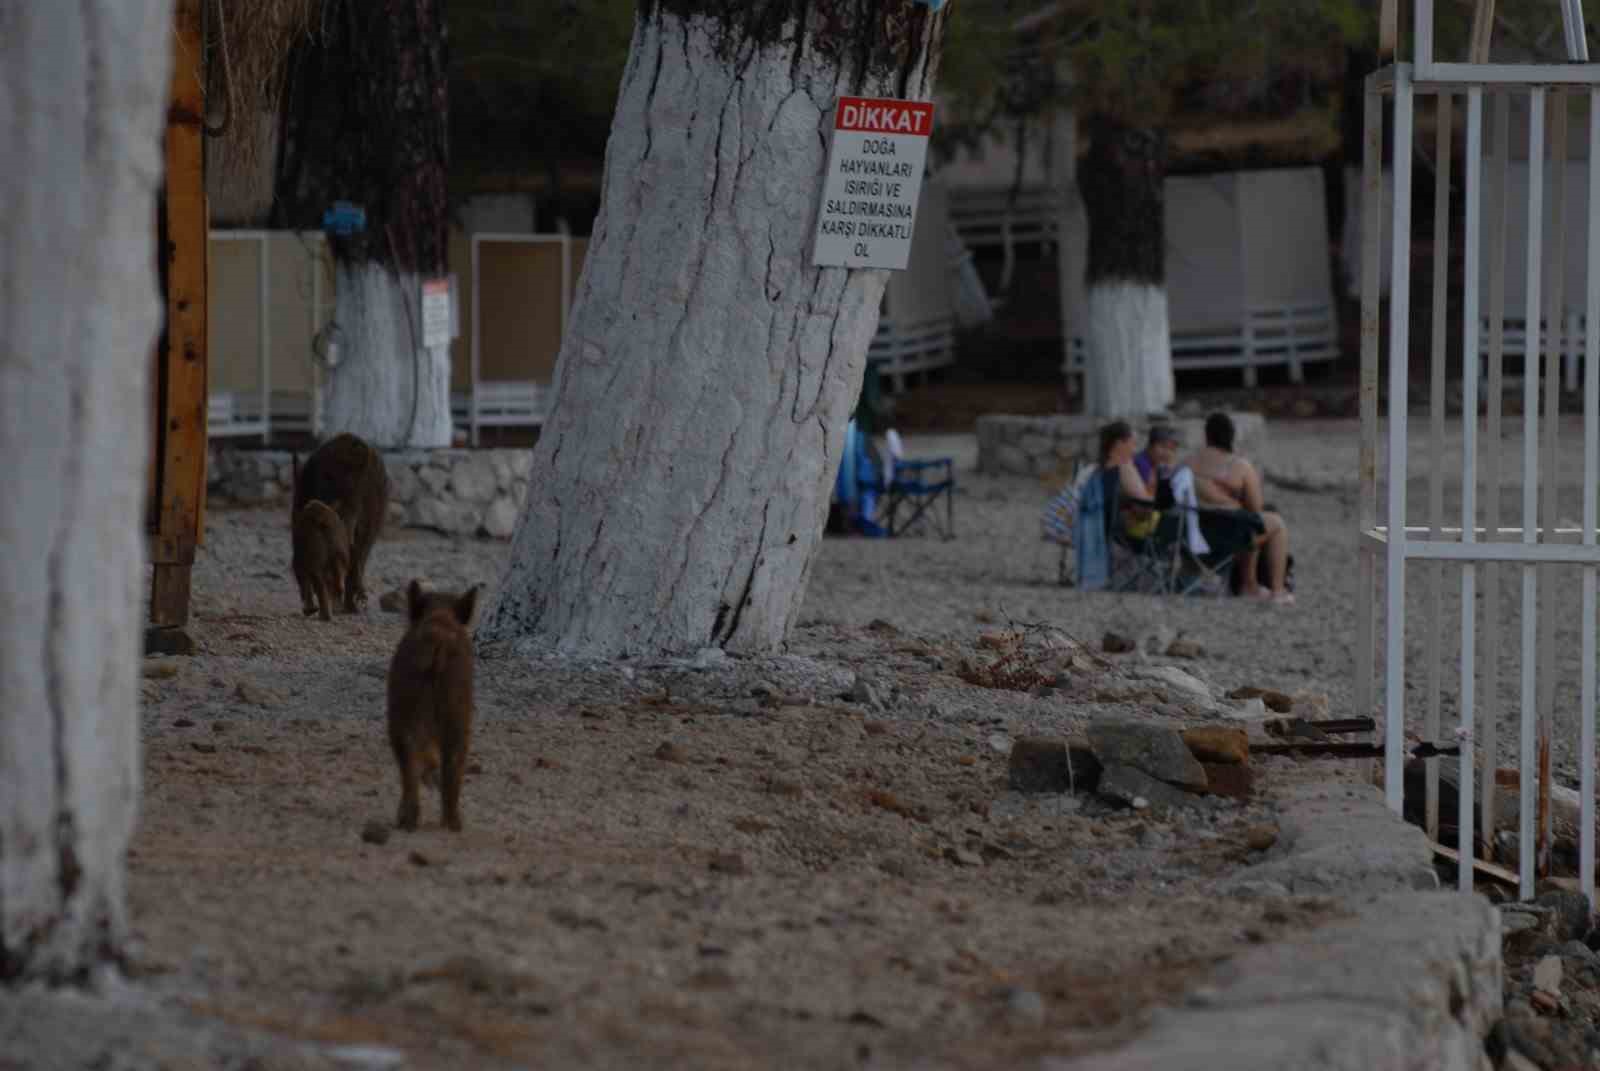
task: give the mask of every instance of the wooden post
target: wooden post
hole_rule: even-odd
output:
[[[166,177],[162,200],[158,256],[162,259],[166,320],[159,355],[159,418],[154,456],[155,528],[151,542],[153,574],[147,649],[188,649],[187,637],[165,634],[188,624],[190,572],[199,535],[205,490],[207,397],[206,242],[208,221],[203,162],[203,0],[176,0],[174,58],[165,147]]]

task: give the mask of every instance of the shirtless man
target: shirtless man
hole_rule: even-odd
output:
[[[1196,476],[1197,495],[1202,505],[1245,509],[1258,514],[1266,525],[1266,531],[1245,556],[1242,565],[1244,572],[1241,594],[1245,597],[1268,600],[1281,605],[1293,604],[1295,596],[1284,588],[1289,550],[1287,529],[1279,513],[1265,511],[1260,474],[1251,462],[1233,453],[1235,429],[1232,421],[1225,413],[1210,414],[1205,423],[1205,446],[1189,459],[1188,464]],[[1257,580],[1258,556],[1263,545],[1268,556],[1270,591],[1261,588]]]

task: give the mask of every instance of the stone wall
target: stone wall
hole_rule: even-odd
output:
[[[1069,478],[1080,462],[1093,462],[1098,456],[1098,430],[1106,420],[1080,415],[1063,415],[1040,417],[993,414],[981,416],[976,421],[979,470],[987,474]],[[1266,422],[1259,413],[1229,412],[1236,428],[1236,452],[1253,458],[1259,466],[1266,441]],[[1187,417],[1162,421],[1178,429],[1185,453],[1203,445],[1203,417]],[[1142,447],[1150,420],[1130,420]]]
[[[383,452],[390,479],[390,523],[460,535],[482,535],[498,539],[509,539],[526,499],[531,450],[525,449],[423,449]],[[287,510],[292,489],[291,454],[285,451],[243,449],[212,444],[208,470],[208,497],[214,501],[239,505],[281,505]]]

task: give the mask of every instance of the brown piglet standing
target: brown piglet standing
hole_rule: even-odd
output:
[[[445,826],[452,831],[461,831],[460,794],[470,741],[473,708],[474,647],[468,626],[476,604],[477,586],[460,595],[426,592],[416,579],[408,587],[409,626],[392,660],[388,677],[387,710],[390,741],[399,767],[402,791],[396,824],[402,830],[415,830],[420,815],[420,782],[437,772]]]
[[[307,617],[317,613],[322,621],[331,621],[331,607],[340,600],[351,557],[350,543],[343,522],[333,509],[321,501],[311,500],[294,516],[292,524],[292,567],[301,594],[303,610]]]

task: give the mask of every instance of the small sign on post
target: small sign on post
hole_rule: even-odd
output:
[[[907,267],[933,116],[933,104],[903,100],[842,97],[837,105],[812,256],[813,265],[902,270]]]
[[[452,310],[451,287],[449,278],[423,280],[421,306],[423,346],[427,348],[432,348],[448,346],[452,338]]]

